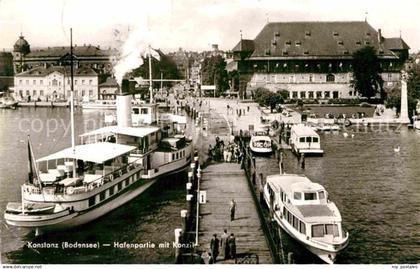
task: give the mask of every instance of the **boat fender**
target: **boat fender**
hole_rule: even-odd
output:
[[[131,165],[127,165],[126,169],[128,173],[131,169]]]
[[[114,178],[112,173],[109,177],[112,182]]]
[[[88,190],[92,191],[94,188],[93,184],[89,184],[88,186]]]
[[[119,170],[119,176],[121,177],[123,173],[122,174],[122,170]]]
[[[73,187],[69,187],[66,189],[66,193],[70,195],[74,193],[74,188]]]

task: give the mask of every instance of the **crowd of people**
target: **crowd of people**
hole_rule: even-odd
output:
[[[236,259],[236,239],[234,233],[228,234],[227,229],[225,229],[220,239],[216,236],[218,235],[214,233],[210,243],[210,251],[202,253],[202,257],[205,263],[212,264],[216,263],[218,256],[221,260]]]
[[[216,142],[215,146],[209,145],[208,157],[211,160],[229,162],[234,162],[241,163],[243,157],[243,153],[239,145],[234,141],[230,141],[225,144],[225,142],[217,136],[216,135],[215,141],[216,139]]]

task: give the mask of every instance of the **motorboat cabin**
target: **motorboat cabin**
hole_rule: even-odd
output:
[[[325,152],[321,148],[320,140],[320,136],[310,127],[302,124],[296,124],[298,125],[293,125],[291,129],[290,140],[289,142],[292,148],[292,151],[299,155],[303,153],[303,154],[308,155],[321,155]]]

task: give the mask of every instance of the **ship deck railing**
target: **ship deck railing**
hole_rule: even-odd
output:
[[[95,174],[90,174],[86,173],[79,177],[74,179],[74,184],[67,186],[65,186],[58,181],[52,184],[45,186],[41,187],[31,184],[24,184],[24,192],[31,194],[39,194],[49,195],[64,194],[71,195],[83,193],[94,190],[109,182],[110,182],[132,170],[142,165],[138,163],[138,158],[134,161],[126,164],[116,169],[115,170],[115,166],[111,167],[104,166],[105,171],[109,168],[114,169],[102,176]],[[89,180],[85,181],[86,176],[95,176],[99,176],[93,180]]]

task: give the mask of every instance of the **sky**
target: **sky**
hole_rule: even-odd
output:
[[[153,47],[167,52],[182,48],[195,51],[210,50],[212,44],[218,44],[221,50],[231,50],[239,40],[241,31],[244,38],[253,39],[267,22],[286,21],[363,21],[366,17],[371,26],[376,29],[381,28],[384,37],[397,37],[401,35],[414,53],[420,50],[420,23],[419,17],[420,0],[345,0],[224,0],[121,0],[115,1],[91,0],[0,0],[0,48],[11,50],[21,31],[32,47],[59,46],[69,46],[69,28],[73,27],[73,39],[75,44],[81,45],[85,44],[100,45],[102,49],[118,45],[118,39],[124,40],[129,33],[141,33],[141,38]]]

